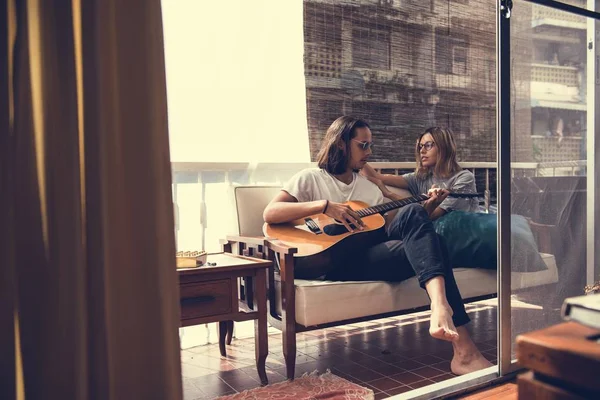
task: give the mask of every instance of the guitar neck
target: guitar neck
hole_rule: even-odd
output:
[[[414,203],[416,203],[427,200],[430,196],[423,194],[414,196],[390,202],[385,203],[375,206],[365,208],[357,211],[360,217],[365,217],[370,215],[383,213]],[[449,197],[469,198],[480,197],[482,193],[450,193]]]

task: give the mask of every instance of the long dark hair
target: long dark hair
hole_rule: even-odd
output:
[[[449,128],[437,127],[432,127],[425,130],[417,139],[415,149],[416,164],[417,164],[415,172],[418,178],[425,178],[432,173],[435,177],[448,178],[454,175],[462,169],[458,163],[456,157],[456,146],[452,132]],[[433,169],[424,167],[421,160],[419,146],[421,139],[427,134],[431,135],[438,151],[438,159]]]
[[[356,128],[370,128],[368,124],[364,120],[349,116],[341,116],[334,121],[328,129],[323,140],[321,148],[317,156],[317,162],[319,167],[334,175],[338,175],[346,172],[350,150],[350,140],[356,136]]]

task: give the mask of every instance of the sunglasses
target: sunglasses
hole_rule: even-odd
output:
[[[419,152],[420,152],[424,147],[426,151],[430,151],[435,145],[435,143],[431,141],[429,141],[422,144],[418,143],[417,148]]]
[[[372,149],[374,144],[373,142],[364,141],[360,141],[356,139],[352,139],[352,140],[357,142],[362,150],[365,150]]]

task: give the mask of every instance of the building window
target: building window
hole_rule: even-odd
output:
[[[468,38],[464,35],[455,35],[449,36],[447,28],[438,28],[436,31],[436,73],[443,74],[466,75],[468,71]]]
[[[341,36],[341,19],[333,13],[323,12],[323,10],[313,4],[305,4],[304,11],[304,32],[305,42],[341,48],[342,43]]]
[[[451,50],[453,51],[452,68],[452,73],[458,75],[465,75],[467,71],[467,48],[460,46],[456,46]]]
[[[352,58],[353,66],[357,68],[361,68],[387,70],[390,69],[390,33],[389,29],[382,29],[362,28],[353,28],[352,39]]]

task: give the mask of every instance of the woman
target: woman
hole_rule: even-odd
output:
[[[424,131],[417,140],[415,148],[416,164],[415,172],[402,175],[381,174],[367,164],[362,168],[361,173],[378,186],[385,197],[394,200],[401,198],[389,190],[386,185],[409,190],[414,195],[425,193],[432,188],[440,188],[447,189],[451,192],[470,193],[476,193],[475,177],[471,172],[460,167],[456,159],[456,145],[451,131],[447,128],[433,127]],[[455,210],[478,212],[478,204],[475,198],[458,198],[448,197],[430,213],[431,221],[439,218],[448,212]]]

